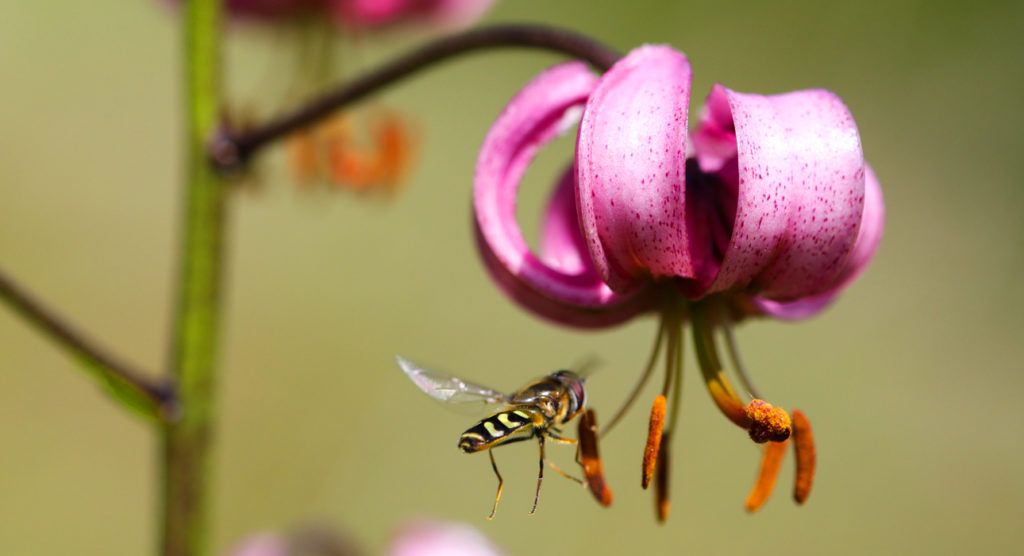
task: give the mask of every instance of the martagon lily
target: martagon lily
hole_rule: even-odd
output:
[[[696,355],[707,389],[723,414],[765,447],[760,476],[746,503],[752,512],[767,500],[790,436],[797,454],[796,502],[806,501],[814,474],[814,444],[808,419],[798,410],[789,413],[763,400],[741,366],[731,328],[745,318],[759,316],[795,321],[819,313],[866,268],[878,245],[883,231],[884,209],[879,182],[864,160],[858,131],[849,110],[835,94],[824,90],[806,90],[767,96],[737,92],[717,84],[711,91],[693,137],[688,132],[691,68],[685,55],[666,46],[643,46],[631,52],[600,77],[579,62],[564,63],[540,74],[513,98],[488,133],[479,155],[474,184],[474,210],[479,248],[490,274],[506,293],[532,312],[560,324],[583,328],[609,327],[652,311],[662,320],[652,354],[635,389],[601,433],[614,427],[649,379],[664,347],[665,375],[660,394],[654,400],[643,459],[642,486],[655,482],[657,514],[662,521],[668,516],[668,445],[678,418],[684,327],[691,325]],[[557,182],[544,214],[539,253],[531,252],[515,218],[517,190],[522,176],[538,148],[559,134],[573,129],[579,120],[574,162]],[[732,386],[718,352],[722,341],[745,392]]]
[[[451,30],[467,26],[479,19],[491,6],[495,0],[226,0],[226,9],[230,14],[239,18],[268,22],[326,16],[338,25],[352,31],[374,30],[401,24],[419,23]]]

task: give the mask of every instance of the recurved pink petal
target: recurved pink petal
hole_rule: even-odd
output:
[[[511,274],[495,257],[493,251],[486,247],[478,231],[477,238],[485,265],[495,282],[512,298],[538,315],[555,322],[581,328],[598,328],[616,325],[652,308],[653,299],[643,291],[630,296],[620,296],[623,301],[596,308],[584,307],[555,300],[540,293],[518,277]],[[578,222],[576,207],[574,170],[571,166],[564,173],[549,200],[542,221],[539,258],[554,270],[567,275],[576,275],[582,283],[588,283],[595,288],[602,288],[602,281],[589,258]]]
[[[885,212],[882,190],[875,174],[869,165],[865,165],[865,188],[863,217],[855,245],[836,282],[828,292],[790,302],[780,302],[759,298],[754,300],[759,309],[767,315],[784,320],[797,320],[813,316],[829,306],[840,293],[863,273],[874,257],[884,232]]]
[[[517,192],[522,175],[539,147],[574,124],[573,109],[583,104],[596,83],[596,77],[581,63],[574,62],[557,66],[542,73],[517,94],[496,121],[485,140],[478,159],[474,187],[474,211],[480,250],[488,269],[501,287],[524,306],[544,316],[560,322],[580,326],[602,326],[620,322],[635,314],[636,295],[624,295],[613,292],[597,276],[584,253],[570,254],[579,238],[572,235],[571,224],[576,218],[574,205],[565,201],[572,187],[571,176],[563,178],[547,212],[543,245],[548,254],[543,259],[532,253],[524,240],[515,215]]]
[[[719,137],[726,136],[729,129],[735,130],[736,156],[724,162],[718,174],[725,180],[734,175],[737,197],[730,239],[718,270],[705,291],[746,290],[768,300],[791,301],[823,293],[835,284],[857,238],[864,207],[864,165],[859,136],[850,112],[838,97],[826,90],[808,90],[769,96],[739,93],[716,84],[707,103],[712,107],[703,125],[716,130]],[[706,160],[711,167],[718,158],[717,153]]]
[[[604,75],[586,105],[577,143],[577,197],[581,224],[590,254],[602,277],[614,291],[630,291],[650,277],[694,277],[694,271],[685,223],[685,181],[687,121],[691,74],[689,62],[684,55],[666,46],[643,46],[630,52]]]
[[[552,268],[566,274],[589,276],[593,284],[600,284],[600,278],[587,252],[586,243],[580,228],[576,203],[575,180],[575,169],[570,165],[563,174],[549,198],[541,221],[540,252],[540,259]]]

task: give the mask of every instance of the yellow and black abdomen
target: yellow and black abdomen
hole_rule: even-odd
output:
[[[515,439],[523,439],[533,435],[535,424],[543,422],[543,418],[528,409],[522,408],[517,408],[497,413],[486,418],[467,430],[461,435],[458,446],[464,453],[473,453],[505,443]]]

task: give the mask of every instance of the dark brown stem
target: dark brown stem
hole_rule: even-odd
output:
[[[229,130],[223,130],[210,142],[209,149],[212,162],[219,171],[228,172],[244,167],[254,154],[264,146],[297,130],[314,123],[340,108],[363,98],[422,70],[466,53],[508,47],[540,49],[564,54],[584,60],[600,70],[606,70],[619,59],[620,54],[600,42],[570,30],[533,24],[520,24],[485,27],[435,40],[325,94],[307,104],[264,125],[236,134]]]
[[[157,419],[168,419],[174,414],[175,400],[174,390],[167,384],[148,379],[144,373],[111,355],[82,334],[64,319],[46,306],[0,270],[0,298],[16,312],[79,360],[102,381],[104,385],[113,390],[121,400],[131,404],[137,409]]]

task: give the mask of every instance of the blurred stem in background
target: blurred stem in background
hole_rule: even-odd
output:
[[[173,344],[171,348],[170,370],[179,392],[180,419],[166,425],[163,432],[162,476],[163,484],[161,549],[164,556],[200,556],[208,553],[209,494],[215,389],[215,368],[220,320],[220,292],[225,195],[225,184],[208,163],[207,142],[219,125],[220,104],[220,34],[221,0],[188,0],[184,15],[184,68],[186,167],[186,198],[183,243],[180,247],[180,276]]]
[[[0,270],[0,300],[6,303],[18,314],[61,346],[118,401],[127,407],[154,421],[169,419],[176,413],[175,393],[168,384],[152,380],[147,374],[104,350],[69,323],[65,318],[46,306],[38,299]]]

